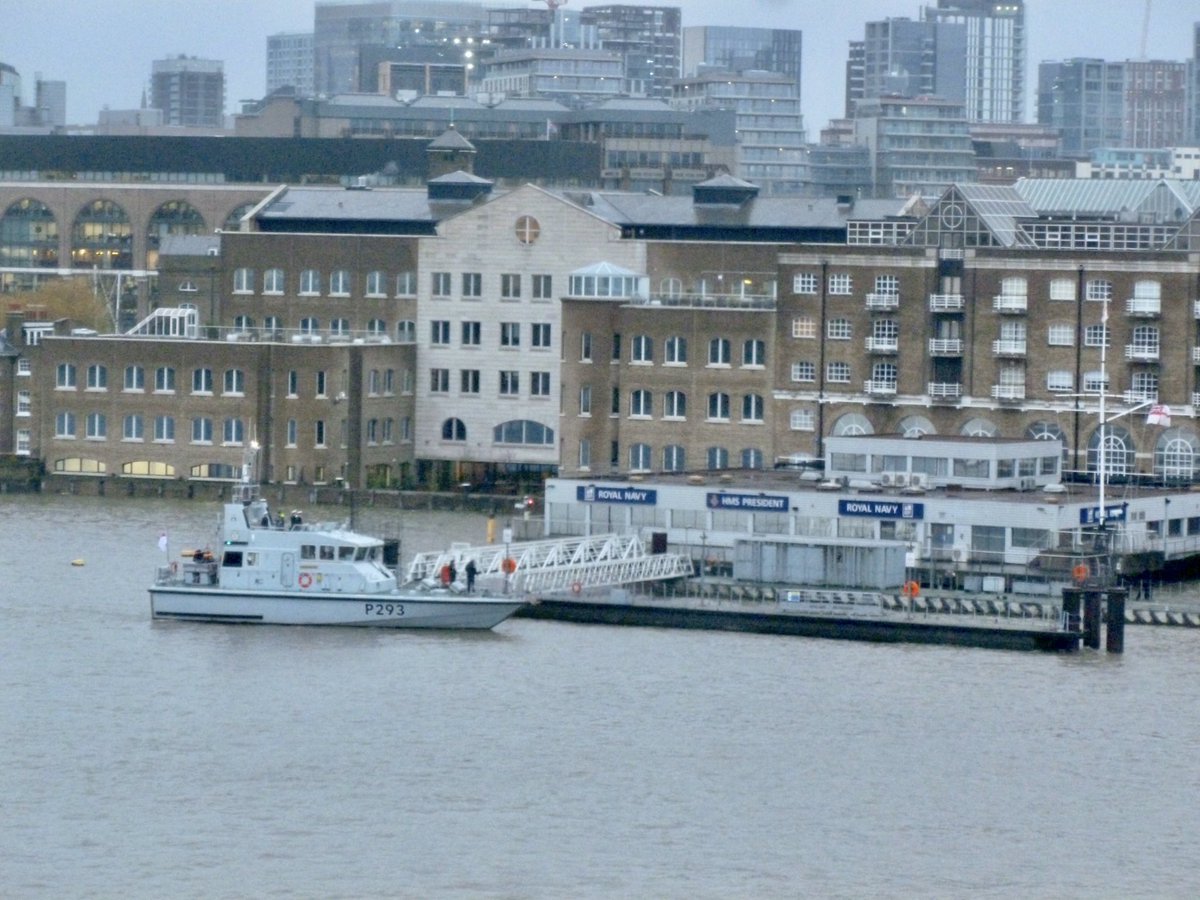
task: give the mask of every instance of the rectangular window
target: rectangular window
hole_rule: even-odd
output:
[[[287,396],[293,398],[298,397],[298,384],[299,378],[297,370],[289,370],[287,378]]]
[[[449,374],[450,370],[446,368],[430,368],[430,389],[431,393],[449,393]]]
[[[817,335],[815,318],[807,316],[793,317],[792,324],[792,337],[798,339],[815,339]]]
[[[325,371],[320,370],[315,373],[315,396],[319,398],[327,396],[327,375]]]
[[[501,299],[518,299],[521,297],[521,274],[501,274]]]
[[[790,413],[789,421],[791,430],[804,431],[811,431],[815,430],[815,414],[812,410],[802,409],[793,409]]]
[[[590,440],[586,439],[581,439],[579,446],[578,464],[580,469],[586,469],[590,468],[590,451],[591,449]]]
[[[160,367],[156,370],[155,379],[155,391],[159,393],[174,393],[176,386],[176,382],[175,369],[171,367]]]
[[[417,273],[410,271],[398,273],[396,281],[396,297],[414,297],[417,293]]]
[[[500,322],[500,346],[515,348],[520,346],[520,323],[514,322]]]
[[[852,325],[849,319],[834,319],[827,322],[827,338],[831,340],[852,340]]]
[[[531,396],[535,396],[546,397],[550,396],[550,372],[539,371],[530,373],[530,392]]]
[[[851,371],[849,363],[843,362],[831,362],[827,364],[826,381],[833,383],[849,383]]]
[[[515,396],[519,394],[519,372],[512,370],[501,370],[499,373],[499,393],[504,396]]]
[[[31,415],[32,399],[32,392],[28,390],[21,390],[17,392],[17,405],[16,416],[27,417]]]
[[[793,293],[807,295],[816,295],[818,292],[818,276],[814,273],[799,273],[794,275],[793,284]]]
[[[896,297],[899,295],[899,278],[894,275],[877,275],[875,279],[874,293],[885,296]]]
[[[314,446],[318,448],[323,448],[326,444],[326,423],[322,420],[317,420],[314,424]]]
[[[136,365],[126,367],[124,375],[124,391],[140,391],[144,390],[145,384],[145,371],[143,367]]]
[[[298,436],[298,424],[296,419],[288,419],[286,427],[286,446],[293,447],[297,446]]]
[[[1052,301],[1073,301],[1075,298],[1075,281],[1071,279],[1052,279],[1049,285],[1049,299]]]
[[[480,393],[480,370],[474,369],[465,369],[460,371],[460,393],[470,395],[475,395]]]
[[[816,378],[816,363],[809,361],[793,363],[791,369],[791,380],[794,382],[815,382]]]
[[[105,440],[107,435],[106,416],[101,413],[92,412],[86,418],[86,437],[90,440]]]
[[[553,298],[552,287],[552,276],[547,274],[539,274],[531,276],[532,285],[531,289],[533,299],[540,299],[547,300]]]
[[[585,416],[590,416],[592,409],[592,388],[589,386],[584,386],[580,388],[579,399],[579,414]]]
[[[249,294],[253,292],[254,278],[254,273],[253,269],[247,268],[237,268],[234,273],[233,293],[238,294]]]
[[[1085,327],[1084,346],[1087,347],[1097,348],[1102,346],[1107,347],[1111,346],[1110,342],[1110,338],[1107,325],[1102,324],[1098,325],[1090,325]]]
[[[1102,301],[1111,300],[1113,296],[1113,284],[1109,280],[1097,279],[1088,282],[1086,286],[1086,292],[1085,296],[1088,301]]]
[[[320,274],[317,270],[311,269],[301,271],[300,280],[299,294],[303,296],[314,296],[319,295],[321,279]]]
[[[850,273],[836,273],[829,276],[829,294],[835,296],[847,296],[852,294],[852,279]]]
[[[430,325],[431,326],[430,339],[432,345],[446,345],[450,344],[450,322],[447,320],[431,320]]]
[[[1068,393],[1074,391],[1074,384],[1072,372],[1068,370],[1055,370],[1047,373],[1046,380],[1046,387],[1049,392],[1062,393]]]
[[[350,292],[350,273],[346,270],[334,270],[330,276],[330,296],[349,296]]]
[[[549,349],[551,345],[551,325],[548,323],[534,323],[530,325],[531,337],[531,346],[535,348]]]
[[[1073,325],[1062,323],[1049,324],[1048,331],[1048,344],[1051,346],[1073,346],[1075,342],[1075,329]]]
[[[476,273],[466,272],[461,275],[462,293],[462,298],[478,298],[482,296],[482,273]]]
[[[447,272],[433,272],[431,275],[431,295],[436,298],[445,298],[451,296],[451,273]]]
[[[581,334],[580,351],[580,362],[591,362],[593,358],[592,355],[592,336],[590,332],[585,332]]]
[[[620,333],[614,333],[612,337],[611,363],[619,363],[621,360],[622,346],[622,337]]]
[[[478,346],[481,342],[481,323],[477,321],[463,321],[461,324],[461,341],[464,346]]]

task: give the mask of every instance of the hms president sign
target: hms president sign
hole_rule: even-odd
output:
[[[763,512],[788,512],[790,499],[786,496],[759,494],[718,493],[707,493],[706,498],[707,507],[714,509],[747,510]]]
[[[924,503],[869,500],[851,500],[847,499],[838,501],[838,516],[866,517],[884,519],[901,519],[924,520]]]

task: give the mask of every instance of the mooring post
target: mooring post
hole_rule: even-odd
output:
[[[1127,590],[1123,588],[1107,590],[1106,631],[1106,651],[1112,653],[1123,653],[1124,643],[1125,608],[1126,604]]]
[[[1101,645],[1101,625],[1102,595],[1099,590],[1089,589],[1084,592],[1083,599],[1084,606],[1083,613],[1083,643],[1085,647],[1098,650]]]
[[[1069,631],[1079,631],[1081,622],[1080,615],[1082,599],[1082,591],[1076,588],[1064,587],[1062,591],[1062,608],[1064,616],[1064,627]]]

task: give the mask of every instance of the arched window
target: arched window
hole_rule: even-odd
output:
[[[226,217],[221,227],[225,231],[236,231],[240,230],[241,219],[251,210],[255,207],[256,203],[252,202],[246,202],[235,207]]]
[[[987,419],[983,418],[974,418],[965,423],[960,430],[960,433],[965,436],[976,437],[996,437],[999,433],[998,429],[994,423]]]
[[[764,420],[764,400],[762,396],[757,394],[745,394],[742,400],[742,421],[760,423]]]
[[[156,252],[159,248],[163,238],[172,235],[200,235],[208,231],[204,218],[196,208],[184,200],[173,200],[160,205],[150,217],[146,238],[148,250],[155,252],[152,258],[156,259]]]
[[[762,469],[764,456],[762,450],[757,448],[746,448],[741,451],[741,464],[743,469]]]
[[[899,432],[906,437],[917,437],[928,434],[936,434],[936,430],[932,423],[929,419],[922,416],[908,416],[901,420],[898,427]]]
[[[83,207],[72,226],[72,263],[77,267],[112,269],[133,269],[132,242],[132,227],[130,219],[124,208],[110,200],[96,200]]]
[[[652,416],[653,412],[653,395],[651,391],[641,389],[637,389],[631,392],[629,413],[631,417],[648,418]]]
[[[442,425],[442,439],[446,441],[452,441],[461,442],[466,440],[466,428],[464,423],[460,419],[451,417],[445,420]]]
[[[493,433],[493,439],[496,444],[507,444],[533,446],[550,446],[554,444],[555,436],[553,429],[533,420],[512,420],[495,426]]]
[[[667,392],[664,396],[664,403],[663,416],[667,419],[682,419],[686,418],[687,412],[687,403],[686,394],[681,391],[673,390]]]
[[[629,453],[629,471],[649,471],[651,468],[651,455],[652,451],[650,445],[645,443],[636,443],[630,446]]]
[[[1187,429],[1175,428],[1166,431],[1160,436],[1154,451],[1154,471],[1157,476],[1168,482],[1189,482],[1195,479],[1197,470],[1200,445],[1195,434]]]
[[[1124,427],[1111,423],[1105,426],[1104,455],[1104,471],[1108,480],[1123,478],[1133,471],[1135,452],[1130,433]],[[1097,474],[1100,470],[1100,429],[1098,426],[1090,436],[1087,451],[1087,470]]]
[[[10,204],[0,222],[0,265],[22,267],[54,268],[58,266],[58,225],[51,210],[43,202],[30,198],[25,198]]]
[[[706,465],[709,470],[715,470],[728,468],[728,450],[722,447],[709,447],[706,451]]]
[[[849,436],[873,434],[874,430],[870,422],[864,415],[857,413],[848,413],[839,417],[833,425],[832,434],[836,436]]]
[[[730,398],[728,394],[723,392],[715,392],[708,395],[708,419],[714,421],[728,421],[730,418]]]
[[[683,471],[686,466],[686,453],[685,448],[681,445],[674,444],[664,447],[663,452],[663,471],[672,472]]]

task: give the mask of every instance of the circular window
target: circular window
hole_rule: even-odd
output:
[[[515,229],[515,233],[517,238],[520,243],[527,245],[533,244],[538,238],[540,234],[540,224],[534,217],[527,215],[522,215],[516,220]]]
[[[942,209],[940,216],[943,226],[953,229],[959,227],[963,224],[965,217],[965,211],[961,204],[951,202],[946,204]]]

